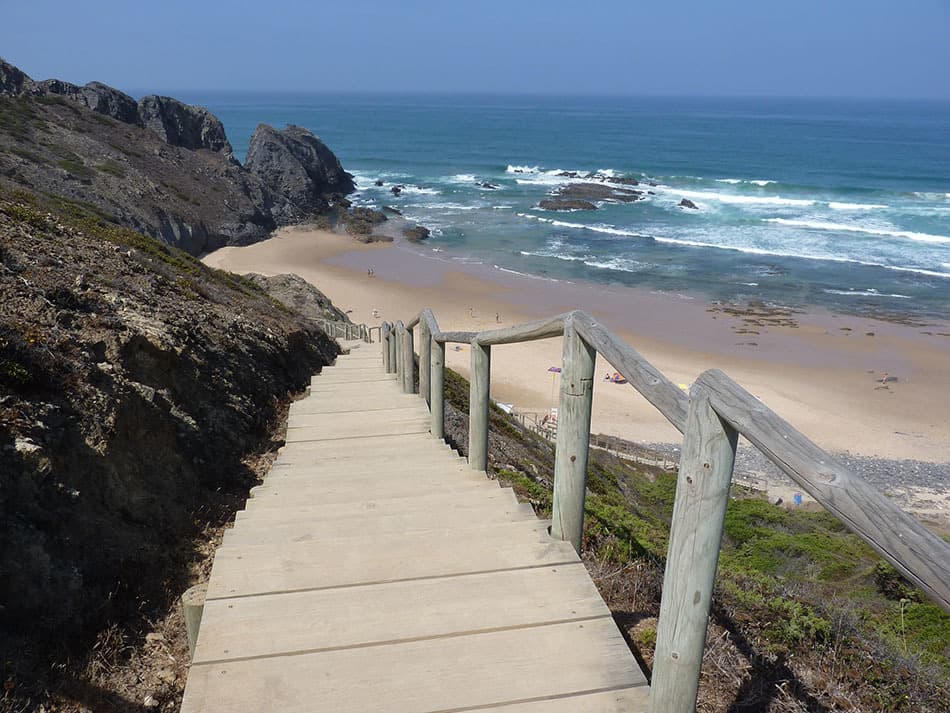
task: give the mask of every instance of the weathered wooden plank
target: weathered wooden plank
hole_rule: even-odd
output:
[[[402,361],[403,365],[403,370],[402,374],[403,382],[402,387],[404,392],[410,394],[415,392],[415,363],[413,343],[413,332],[409,329],[405,329],[400,336],[402,341],[403,357]]]
[[[477,332],[457,331],[450,331],[448,332],[441,332],[434,338],[440,343],[458,343],[469,344],[478,334]]]
[[[487,471],[490,384],[490,363],[491,347],[479,345],[473,341],[471,345],[470,404],[469,433],[469,462],[472,470]]]
[[[208,603],[206,622],[193,662],[197,663],[395,642],[611,616],[582,563],[560,566],[469,575],[440,579],[403,582],[212,601]]]
[[[463,459],[449,455],[447,458],[434,459],[420,464],[409,459],[399,460],[377,460],[368,465],[360,461],[339,462],[316,466],[297,465],[292,467],[273,468],[264,479],[264,486],[284,483],[307,482],[319,483],[329,479],[363,477],[368,482],[372,479],[383,481],[404,478],[430,478],[439,482],[460,478],[485,479],[484,473],[477,473],[470,470]]]
[[[807,492],[857,534],[946,611],[950,613],[950,545],[932,533],[864,480],[857,476],[719,370],[709,370],[696,379],[709,393],[712,406],[721,417],[735,428]]]
[[[398,394],[374,396],[361,394],[355,394],[345,399],[331,399],[311,397],[294,402],[290,408],[290,415],[318,414],[327,413],[368,412],[393,408],[401,408],[416,404],[413,400],[402,393]]]
[[[351,369],[338,372],[330,372],[313,376],[311,380],[311,386],[321,385],[319,386],[352,383],[366,383],[395,381],[394,375],[386,374],[376,368],[365,370]]]
[[[411,504],[413,500],[423,500],[435,505],[448,501],[455,502],[485,502],[489,500],[500,500],[506,502],[516,502],[513,490],[506,488],[500,488],[489,484],[462,483],[454,485],[446,485],[433,492],[416,487],[401,489],[395,485],[390,492],[339,492],[332,496],[328,495],[329,500],[299,500],[288,503],[279,498],[251,498],[246,503],[244,512],[251,516],[267,512],[283,512],[287,514],[302,510],[307,511],[318,510],[349,505],[367,510],[388,507],[398,508],[400,505]]]
[[[580,553],[583,528],[593,391],[593,382],[596,352],[579,337],[570,314],[563,323],[563,366],[561,375],[552,513],[552,536],[570,542]]]
[[[254,712],[279,710],[285,713],[340,713],[344,711],[377,711],[381,713],[410,713],[459,710],[642,685],[644,680],[611,618],[412,642],[386,646],[375,646],[291,656],[272,657],[192,666],[181,713],[197,713],[215,709]]]
[[[554,698],[546,697],[535,701],[494,706],[484,709],[488,713],[645,713],[651,690],[646,684],[638,686],[594,693],[585,693]]]
[[[427,322],[421,320],[420,325],[419,358],[419,396],[427,405],[430,400],[431,348],[432,341]]]
[[[371,419],[357,430],[366,436],[375,436],[400,434],[427,434],[429,430],[429,417],[421,415],[416,415],[411,417],[397,418],[388,421]],[[285,439],[286,443],[332,440],[343,438],[352,438],[356,427],[344,424],[328,424],[317,427],[296,427],[288,428]]]
[[[316,502],[322,505],[349,502],[366,502],[371,492],[372,501],[429,494],[437,487],[437,492],[465,499],[482,491],[494,492],[499,489],[497,484],[487,480],[444,479],[441,483],[412,478],[384,481],[377,478],[356,477],[351,479],[326,480],[315,484],[284,484],[268,486],[259,486],[253,489],[252,498],[256,510],[266,507],[282,508],[308,502]],[[252,510],[249,503],[247,510]]]
[[[471,534],[463,539],[436,539],[423,532],[395,535],[382,541],[376,536],[342,538],[311,543],[305,542],[221,547],[216,554],[207,595],[208,599],[336,587],[377,582],[394,581],[578,562],[576,554],[569,544],[553,540],[545,533],[539,533],[534,522],[509,522],[489,525],[477,535]]]
[[[259,523],[253,520],[241,520],[240,526],[225,530],[223,546],[233,545],[315,541],[329,538],[358,537],[377,535],[383,540],[395,534],[427,532],[441,532],[443,536],[465,537],[468,531],[480,529],[493,523],[533,521],[539,529],[547,530],[549,522],[538,520],[532,507],[526,503],[499,505],[493,502],[468,505],[447,510],[437,510],[422,514],[414,512],[374,516],[368,519],[363,512],[353,517],[315,520],[311,517],[296,519],[285,518],[279,521],[267,520]],[[459,519],[464,512],[464,519]]]
[[[713,411],[704,387],[694,385],[691,392],[673,511],[668,552],[657,632],[651,706],[652,713],[691,713],[695,710],[709,615],[726,509],[728,503],[738,434]]]
[[[412,402],[384,409],[375,409],[359,411],[337,412],[330,414],[301,414],[291,411],[288,420],[288,429],[301,428],[318,428],[323,426],[344,424],[358,429],[361,424],[390,419],[402,420],[420,418],[428,419],[429,414],[424,405],[417,402]]]

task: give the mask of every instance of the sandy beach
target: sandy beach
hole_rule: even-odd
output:
[[[397,242],[364,245],[345,235],[299,227],[279,231],[269,240],[246,247],[221,249],[205,257],[206,264],[240,273],[296,273],[318,287],[355,321],[371,324],[410,318],[423,307],[432,307],[443,330],[483,330],[513,324],[578,308],[587,310],[615,330],[676,383],[687,386],[704,370],[714,367],[722,369],[822,447],[828,450],[891,459],[911,459],[936,463],[950,463],[950,325],[915,326],[816,311],[783,316],[733,315],[696,297],[593,284],[561,282],[505,272],[488,265],[455,260],[428,247]],[[492,396],[524,412],[545,413],[556,403],[557,377],[546,370],[560,363],[560,339],[494,348],[492,355]],[[641,442],[678,442],[681,436],[629,386],[601,381],[613,368],[598,359],[592,431]],[[467,346],[447,351],[447,365],[467,375],[469,356]]]

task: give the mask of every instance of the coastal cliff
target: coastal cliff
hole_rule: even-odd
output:
[[[233,515],[261,471],[254,465],[280,445],[280,429],[290,397],[306,388],[311,374],[334,359],[339,349],[314,323],[278,302],[300,303],[310,317],[345,318],[322,294],[290,276],[251,280],[208,268],[188,254],[133,231],[100,221],[94,213],[50,212],[26,191],[0,189],[0,650],[5,651],[0,676],[7,686],[3,701],[25,711],[52,693],[96,710],[130,710],[93,695],[73,679],[96,680],[93,659],[125,656],[104,640],[151,627],[168,612],[203,564],[210,535]],[[149,690],[157,698],[180,688],[181,680],[164,655],[150,670]],[[114,691],[124,685],[113,679],[105,686]]]
[[[338,198],[354,190],[353,181],[333,152],[307,129],[294,126],[280,130],[261,124],[252,139],[246,167],[237,162],[221,121],[203,107],[191,106],[170,97],[148,96],[138,100],[97,81],[81,86],[58,80],[35,81],[15,66],[0,60],[0,181],[98,213],[103,219],[145,234],[196,255],[227,245],[243,245],[264,239],[277,227],[304,221],[327,210]]]

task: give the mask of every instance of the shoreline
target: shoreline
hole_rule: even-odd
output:
[[[940,398],[939,384],[950,384],[950,327],[928,329],[863,317],[826,313],[818,309],[789,315],[738,314],[696,297],[590,283],[553,281],[462,261],[422,245],[409,245],[403,242],[363,244],[348,236],[299,226],[278,231],[271,239],[246,247],[221,249],[204,257],[207,264],[236,272],[296,273],[316,286],[355,321],[370,324],[412,317],[421,307],[432,306],[443,329],[474,331],[510,325],[574,309],[585,309],[609,326],[675,382],[685,386],[706,368],[721,368],[789,422],[827,450],[883,459],[950,463],[950,401]],[[513,345],[493,351],[492,397],[526,412],[546,413],[556,398],[557,379],[547,372],[548,366],[560,364],[560,339]],[[598,357],[592,430],[637,442],[676,443],[680,435],[631,388],[599,381],[613,369]],[[446,365],[468,375],[468,348],[447,349]]]

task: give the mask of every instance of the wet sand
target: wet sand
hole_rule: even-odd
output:
[[[560,282],[505,272],[488,265],[463,263],[425,246],[394,243],[360,244],[348,236],[293,227],[253,246],[222,249],[205,257],[207,264],[237,272],[296,273],[318,287],[355,321],[371,324],[412,318],[422,307],[431,306],[443,330],[481,330],[514,324],[574,309],[585,309],[617,332],[673,381],[686,387],[705,369],[719,367],[818,444],[829,450],[890,459],[914,459],[936,463],[950,463],[950,336],[949,324],[920,327],[814,310],[789,316],[733,315],[697,297],[594,284]],[[560,363],[560,339],[493,348],[492,357],[492,397],[515,405],[521,412],[547,412],[556,402],[557,378],[546,370]],[[613,368],[598,358],[592,430],[639,442],[678,442],[680,435],[630,387],[601,381]],[[467,375],[469,354],[466,346],[447,351],[447,365]]]

